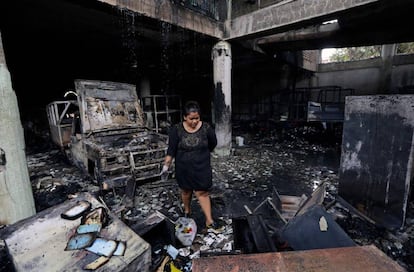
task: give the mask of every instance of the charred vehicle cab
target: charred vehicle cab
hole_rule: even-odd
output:
[[[66,154],[73,163],[91,175],[100,185],[104,189],[126,185],[129,180],[140,181],[158,177],[162,167],[167,148],[168,135],[157,133],[145,127],[144,114],[137,95],[135,86],[123,83],[87,80],[75,80],[77,100],[57,101],[50,103],[47,107],[47,112],[52,139]]]

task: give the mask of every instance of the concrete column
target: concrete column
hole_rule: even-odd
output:
[[[0,225],[5,224],[10,224],[33,215],[36,213],[33,195],[30,182],[25,154],[25,148],[24,135],[19,112],[16,95],[12,88],[11,77],[6,65],[1,36],[0,32],[0,221]]]
[[[214,98],[214,109],[215,127],[218,143],[215,152],[220,156],[225,156],[230,155],[232,135],[231,112],[231,67],[232,63],[231,48],[230,44],[224,41],[220,41],[213,47],[212,52],[214,84],[215,89]]]
[[[391,93],[391,82],[393,66],[392,64],[396,49],[396,44],[385,44],[387,45],[382,45],[381,53],[382,61],[383,59],[383,64],[381,70],[381,75],[379,83],[379,93],[383,93],[381,94],[387,93]]]

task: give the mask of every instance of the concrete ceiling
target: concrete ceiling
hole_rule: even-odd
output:
[[[17,94],[21,110],[29,116],[32,109],[43,113],[45,105],[55,100],[61,100],[66,91],[74,88],[73,80],[79,78],[127,82],[139,85],[140,80],[145,77],[151,80],[153,92],[188,92],[192,88],[204,89],[199,84],[213,81],[209,78],[212,70],[210,51],[216,39],[189,31],[95,1],[57,0],[53,1],[43,0],[4,1],[0,8],[0,28],[8,67],[12,77],[13,87]],[[204,83],[206,89],[211,86]]]
[[[201,34],[152,19],[93,0],[84,1],[76,0],[20,0],[18,1],[3,1],[0,8],[0,27],[8,66],[12,76],[13,86],[23,107],[36,108],[40,111],[44,111],[44,105],[54,100],[61,99],[67,90],[73,88],[73,80],[79,78],[119,81],[139,84],[140,79],[147,76],[153,83],[152,90],[178,93],[192,99],[205,100],[207,105],[212,85],[212,65],[210,55],[212,46],[217,42],[217,38]],[[246,69],[247,73],[259,66],[261,70],[276,63],[271,57],[276,52],[287,50],[291,51],[329,47],[339,47],[409,41],[414,41],[414,32],[410,26],[410,19],[414,11],[414,1],[401,0],[387,1],[383,0],[350,13],[342,12],[339,17],[322,19],[338,19],[338,24],[321,26],[319,21],[310,21],[294,24],[255,36],[243,37],[230,41],[233,45],[233,69]],[[246,47],[263,50],[264,54],[246,50]]]
[[[384,44],[392,43],[409,42],[414,41],[414,31],[411,26],[414,12],[414,1],[408,0],[396,0],[394,1],[380,1],[354,9],[351,11],[339,13],[335,16],[323,18],[316,22],[303,22],[290,29],[280,29],[278,33],[274,33],[270,35],[263,35],[250,40],[250,43],[258,46],[265,51],[270,52],[288,50],[294,51],[299,50],[319,49],[333,47],[347,47]],[[329,25],[323,25],[322,21],[337,20],[337,23]]]

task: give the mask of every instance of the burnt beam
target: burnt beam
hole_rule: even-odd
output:
[[[300,0],[287,3],[283,5],[273,5],[239,17],[232,19],[231,23],[231,27],[227,29],[225,38],[231,40],[241,38],[245,39],[249,37],[268,35],[274,33],[280,32],[290,26],[302,24],[302,27],[308,23],[326,20],[334,17],[342,12],[350,10],[359,7],[379,2],[378,0],[350,0],[346,1],[338,0],[331,0],[313,1]]]

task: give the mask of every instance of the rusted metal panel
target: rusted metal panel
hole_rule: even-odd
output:
[[[130,84],[114,82],[86,80],[76,80],[75,85],[78,96],[80,115],[82,123],[82,133],[95,132],[106,129],[138,128],[144,126],[143,115],[142,109],[139,104],[135,86]]]
[[[368,246],[321,249],[273,253],[268,253],[241,255],[234,255],[209,257],[194,259],[192,270],[194,272],[212,272],[221,271],[244,272],[260,271],[261,272],[302,272],[306,271],[319,272],[347,272],[351,271],[356,272],[400,272],[407,271],[373,245]]]

